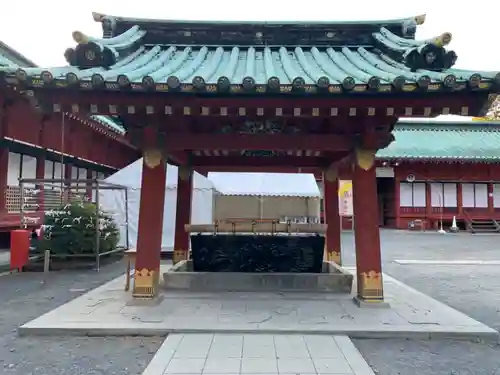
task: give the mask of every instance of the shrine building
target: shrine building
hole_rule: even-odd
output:
[[[379,204],[379,223],[381,227],[402,229],[425,230],[438,229],[441,219],[447,229],[451,226],[454,216],[460,229],[474,232],[499,232],[500,228],[496,221],[500,220],[500,121],[470,119],[451,116],[451,119],[400,119],[393,130],[395,141],[385,149],[379,150],[376,156],[376,169]],[[340,204],[346,200],[344,209],[340,208],[343,229],[352,229],[352,187],[340,192]],[[339,178],[350,184],[349,172]],[[322,183],[322,175],[317,172],[316,177],[320,187]]]
[[[19,179],[64,179],[82,180],[102,178],[124,167],[140,157],[140,152],[125,138],[125,129],[110,116],[79,116],[71,113],[48,116],[32,105],[30,98],[25,96],[23,92],[14,90],[2,81],[0,86],[0,243],[4,248],[8,243],[9,230],[20,227],[21,197]],[[36,64],[5,44],[0,42],[0,72],[8,72],[20,69],[37,69]],[[36,226],[40,225],[40,220],[30,223]],[[37,216],[43,215],[43,212],[31,212]],[[87,195],[92,196],[92,191],[88,190]],[[53,194],[61,194],[60,191]]]
[[[434,117],[444,114],[479,116],[485,111],[489,96],[500,89],[500,73],[455,69],[456,53],[446,48],[452,37],[448,32],[427,40],[415,40],[415,29],[424,22],[425,16],[404,19],[366,22],[208,22],[152,20],[117,17],[95,13],[93,18],[103,26],[103,37],[91,37],[79,31],[72,33],[76,46],[65,51],[68,67],[5,69],[1,79],[5,86],[25,97],[49,119],[60,118],[64,112],[79,116],[100,115],[118,117],[126,130],[126,138],[144,153],[138,233],[136,267],[133,294],[135,298],[154,298],[158,292],[162,222],[167,161],[180,166],[178,185],[174,262],[189,257],[189,235],[183,228],[189,221],[193,171],[315,171],[324,174],[326,258],[341,265],[341,225],[338,194],[339,177],[352,181],[357,283],[357,298],[362,301],[375,303],[384,302],[379,226],[379,203],[375,155],[395,141],[393,131],[400,117]],[[418,182],[426,172],[426,164],[414,164],[411,168],[398,174],[401,183],[410,172]],[[408,191],[406,185],[395,184],[396,189]],[[387,164],[399,161],[387,158]]]

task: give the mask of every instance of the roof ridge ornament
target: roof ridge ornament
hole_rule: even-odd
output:
[[[402,29],[402,35],[405,36],[410,37],[414,37],[414,36],[416,32],[417,26],[423,25],[426,19],[426,14],[422,14],[417,16],[410,18],[403,22]]]
[[[140,30],[139,26],[136,25],[119,35],[109,38],[97,38],[89,36],[80,31],[76,31],[72,32],[73,39],[77,44],[76,49],[68,48],[65,52],[65,57],[68,63],[73,66],[77,66],[81,68],[109,67],[117,63],[120,55],[130,54],[130,52],[145,35],[145,31]]]
[[[92,16],[95,22],[100,22],[102,25],[103,33],[103,37],[106,38],[111,38],[114,34],[116,27],[116,17],[111,16],[96,12],[92,12]]]
[[[438,36],[429,39],[421,40],[400,37],[382,26],[379,32],[374,33],[373,36],[377,45],[382,51],[387,53],[393,59],[402,63],[413,72],[420,70],[427,70],[433,72],[441,72],[452,67],[456,63],[457,55],[454,51],[448,51],[444,48],[452,41],[452,33],[445,32]]]

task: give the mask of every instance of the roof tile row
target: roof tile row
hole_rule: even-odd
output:
[[[500,161],[500,122],[474,122],[454,123],[432,122],[406,122],[402,120],[396,126],[394,130],[395,141],[386,148],[378,151],[377,157],[383,159],[418,159],[484,161]]]
[[[350,92],[363,92],[366,88],[383,92],[398,90],[412,91],[416,88],[431,89],[489,89],[492,84],[500,85],[500,72],[488,72],[453,69],[457,56],[453,51],[448,51],[444,48],[451,40],[451,33],[445,33],[435,38],[420,41],[400,37],[384,27],[374,33],[372,46],[266,46],[262,45],[246,46],[231,46],[171,45],[167,43],[155,45],[144,45],[143,41],[148,32],[135,25],[124,32],[111,38],[92,38],[80,32],[74,32],[73,37],[77,44],[76,49],[68,49],[65,54],[70,66],[52,68],[4,69],[8,74],[14,74],[18,79],[36,85],[44,85],[58,83],[57,87],[68,85],[113,89],[130,88],[140,89],[175,90],[187,85],[194,89],[212,92],[224,91],[239,92],[251,91],[264,92],[268,90],[256,90],[259,86],[284,92],[310,88],[310,93],[323,89],[333,93]]]

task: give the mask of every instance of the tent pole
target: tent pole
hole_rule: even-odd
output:
[[[212,191],[212,222],[215,223],[216,223],[216,205],[219,194],[218,193],[214,188]]]

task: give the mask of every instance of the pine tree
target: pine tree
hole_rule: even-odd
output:
[[[50,249],[52,254],[63,255],[95,255],[96,251],[96,224],[99,228],[100,235],[99,242],[99,253],[114,250],[117,246],[119,238],[119,234],[116,223],[110,215],[101,210],[97,211],[95,204],[84,202],[66,204],[55,210],[45,212],[45,221],[42,227],[43,237],[39,242],[37,248],[40,253]]]

